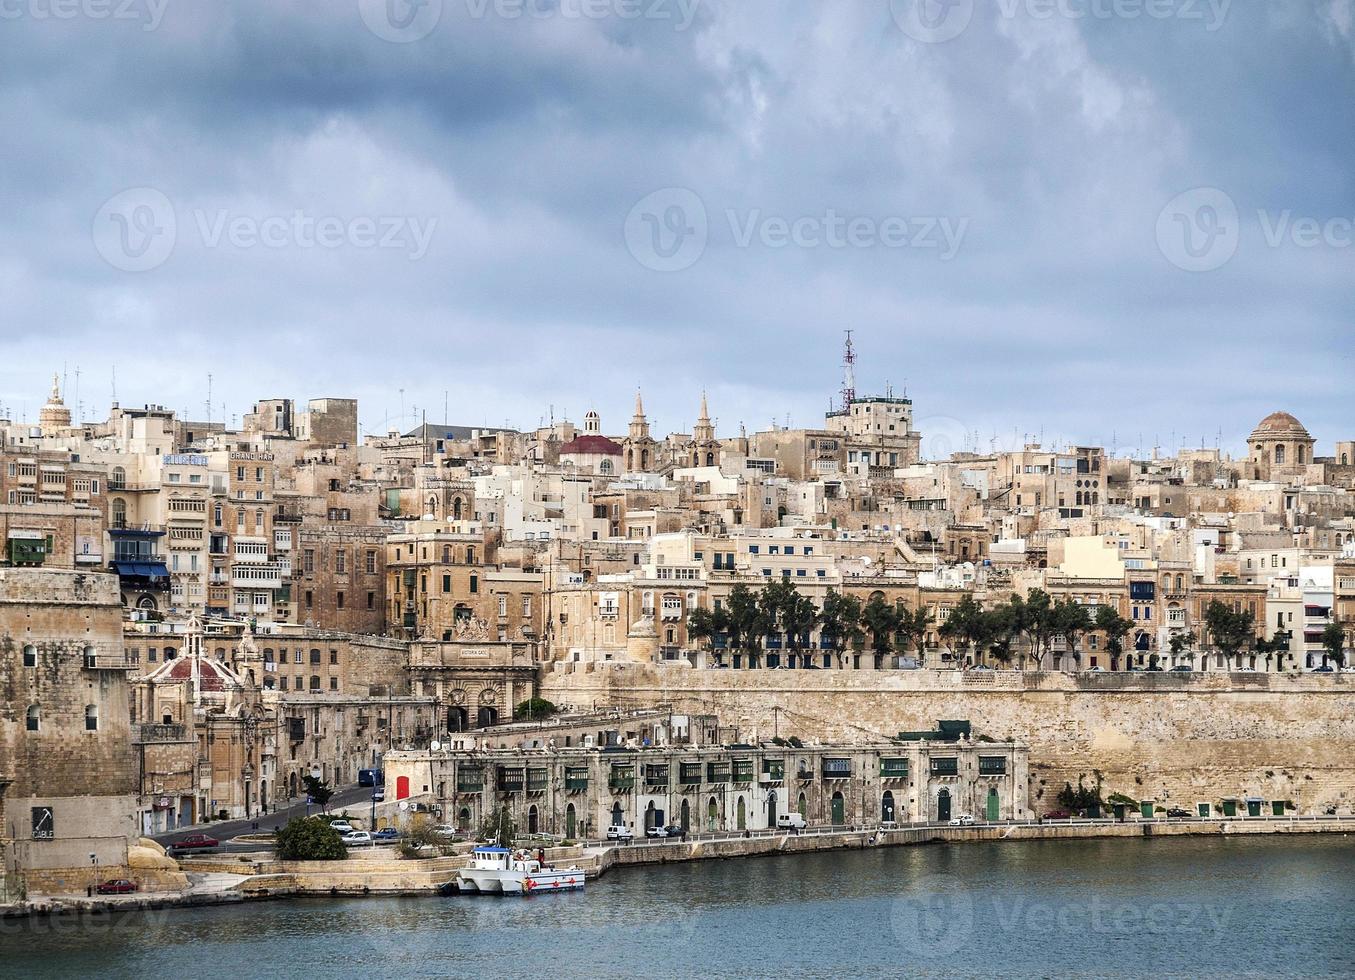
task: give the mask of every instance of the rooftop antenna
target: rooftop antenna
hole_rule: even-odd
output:
[[[841,390],[843,410],[848,411],[856,397],[855,380],[855,370],[856,356],[852,340],[852,330],[848,329],[845,333],[845,338],[843,358],[843,386]]]

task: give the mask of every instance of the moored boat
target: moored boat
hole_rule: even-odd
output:
[[[527,895],[536,893],[583,889],[585,882],[585,872],[576,866],[561,868],[544,863],[525,851],[516,851],[496,845],[484,845],[473,849],[469,865],[457,871],[456,878],[443,888],[444,894],[452,891],[487,894],[510,894]]]

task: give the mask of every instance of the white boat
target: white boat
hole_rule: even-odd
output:
[[[492,844],[474,848],[469,864],[458,871],[453,883],[459,892],[527,895],[536,893],[583,889],[585,882],[585,872],[579,867],[558,868],[541,862],[526,851],[515,851]]]

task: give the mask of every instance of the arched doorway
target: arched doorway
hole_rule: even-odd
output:
[[[937,820],[941,822],[946,822],[950,820],[951,816],[951,797],[948,789],[943,788],[938,792],[937,803]]]
[[[711,797],[708,803],[707,812],[707,828],[710,832],[716,830],[718,825],[718,805],[715,797]]]
[[[409,785],[409,777],[402,775],[397,777],[396,786],[396,800],[402,800],[408,798],[410,794]]]
[[[800,815],[807,818],[807,799],[805,793],[801,792],[798,796],[797,805],[797,810]]]
[[[831,799],[831,821],[833,825],[840,826],[845,824],[845,800],[841,791],[835,791]]]
[[[892,791],[887,790],[883,793],[881,801],[880,818],[882,822],[891,822],[895,820],[895,803]]]
[[[612,813],[611,822],[612,826],[622,826],[624,822],[622,806],[620,802],[615,802],[612,808]]]
[[[536,835],[539,831],[539,814],[537,806],[534,804],[529,807],[527,825],[528,823],[528,831],[529,835]]]
[[[690,823],[690,805],[688,800],[683,799],[680,810],[680,825],[685,833],[689,829]]]
[[[481,728],[490,727],[497,724],[498,713],[496,708],[489,706],[482,706],[478,709],[477,716],[477,727]]]
[[[565,817],[566,827],[566,838],[572,840],[576,838],[577,822],[576,810],[574,804],[571,803],[567,805]]]
[[[462,732],[469,729],[469,716],[468,711],[465,707],[459,706],[450,706],[447,712],[447,732]]]
[[[650,801],[646,808],[644,826],[647,831],[652,828],[658,826],[657,817],[658,812],[653,801]]]
[[[768,828],[775,828],[777,823],[777,792],[773,789],[768,791],[767,802],[767,824]]]
[[[471,825],[471,814],[469,808],[463,807],[458,811],[457,820],[457,828],[460,830],[469,830]]]
[[[746,829],[747,819],[747,808],[745,798],[740,796],[738,800],[736,812],[737,816],[737,829],[741,831]]]
[[[988,794],[986,800],[986,810],[985,815],[987,820],[991,821],[995,821],[999,819],[1000,809],[1000,798],[996,787],[989,787]]]

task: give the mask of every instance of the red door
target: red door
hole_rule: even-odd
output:
[[[408,798],[410,794],[409,789],[409,778],[406,776],[398,776],[396,782],[396,799],[400,800]]]

